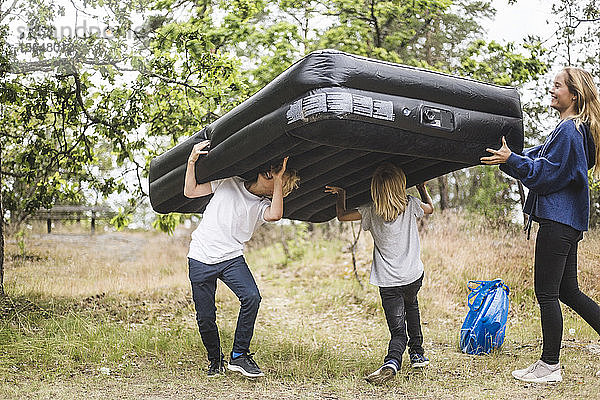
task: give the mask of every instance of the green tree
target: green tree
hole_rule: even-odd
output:
[[[120,192],[126,195],[128,206],[113,221],[118,224],[126,224],[129,214],[145,199],[144,182],[149,160],[233,107],[247,93],[238,73],[238,60],[221,50],[224,44],[242,34],[246,10],[254,7],[251,2],[211,2],[197,3],[132,0],[125,3],[108,0],[72,2],[73,6],[88,14],[98,5],[110,13],[101,19],[106,31],[86,32],[80,35],[58,36],[54,21],[65,11],[62,7],[33,0],[14,0],[7,9],[0,8],[1,83],[0,104],[2,111],[1,159],[2,223],[7,215],[13,225],[19,224],[40,207],[49,207],[59,201],[84,202],[92,191],[101,197]],[[18,43],[8,43],[8,24],[17,13],[29,29],[23,31]],[[178,24],[172,15],[181,7],[188,7],[192,19]],[[216,23],[211,13],[213,5],[224,5],[224,23]],[[133,27],[133,18],[141,15],[140,10],[150,10],[141,27]],[[167,10],[166,15],[158,16],[150,7]],[[122,177],[132,171],[133,182]],[[0,269],[3,273],[3,257]]]
[[[110,78],[110,69],[123,58],[123,42],[117,37],[114,42],[106,40],[97,33],[79,36],[59,36],[55,27],[55,19],[64,13],[63,7],[32,0],[14,0],[5,8],[0,9],[0,46],[2,50],[0,98],[2,132],[0,143],[2,163],[0,172],[1,186],[0,223],[4,234],[5,217],[9,216],[12,227],[16,227],[40,207],[49,207],[57,201],[82,201],[85,190],[96,190],[105,194],[125,188],[114,179],[105,177],[97,167],[99,150],[104,146],[115,153],[117,159],[127,159],[130,143],[126,134],[137,124],[132,116],[139,100],[126,98],[119,106],[111,109],[110,99],[117,97],[118,89],[107,91],[103,94],[96,90],[91,75],[99,72],[103,79]],[[8,30],[15,17],[25,26],[19,26],[19,43],[9,43]],[[0,271],[3,271],[3,256],[0,260]],[[122,26],[115,23],[115,32]],[[124,7],[122,13],[129,10]],[[0,279],[2,285],[3,272]]]
[[[0,142],[0,297],[4,296],[5,294],[3,282],[4,282],[4,215],[2,194],[3,180],[3,174],[1,173],[3,166],[3,149],[2,142]],[[4,82],[6,74],[7,73],[1,72],[6,70],[9,63],[9,56],[6,44],[7,26],[1,24],[2,21],[0,20],[0,82]],[[0,114],[4,115],[4,101],[0,99]],[[4,89],[0,94],[0,95],[4,95]]]

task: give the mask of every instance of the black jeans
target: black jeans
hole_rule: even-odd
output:
[[[543,346],[541,360],[549,364],[558,364],[563,330],[563,320],[559,300],[574,310],[594,329],[600,334],[600,306],[579,290],[577,278],[577,253],[578,243],[583,237],[582,232],[564,224],[549,220],[541,219],[536,241],[535,252],[535,274],[534,278],[535,292],[540,308],[543,339]]]
[[[417,295],[422,284],[423,274],[418,280],[408,285],[392,287],[380,287],[379,289],[385,314],[391,337],[388,348],[388,352],[384,360],[386,362],[391,359],[396,359],[401,366],[402,356],[408,344],[410,354],[424,354],[423,345],[423,339],[420,322],[420,314],[418,304]]]
[[[254,279],[242,255],[233,259],[215,264],[205,264],[196,260],[189,258],[189,277],[191,282],[193,298],[195,305],[197,322],[203,343],[207,350],[209,361],[219,361],[222,355],[218,330],[216,323],[216,316],[215,295],[217,279],[222,280],[239,298],[241,305],[238,317],[233,346],[233,352],[242,353],[248,353],[261,298],[260,294]]]

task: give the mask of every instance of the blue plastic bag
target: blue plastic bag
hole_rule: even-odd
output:
[[[488,354],[492,349],[500,348],[504,341],[509,305],[509,289],[500,278],[492,281],[469,281],[467,286],[470,290],[468,298],[469,311],[462,326],[460,334],[460,348],[462,352],[469,354]]]

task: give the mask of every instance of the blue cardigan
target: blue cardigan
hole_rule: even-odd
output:
[[[529,190],[524,210],[536,222],[539,218],[548,219],[568,225],[580,231],[587,231],[589,222],[589,188],[587,171],[595,164],[595,149],[593,139],[587,126],[583,124],[577,129],[572,119],[566,119],[561,121],[546,139],[544,144],[525,150],[522,155],[512,153],[505,164],[501,165],[500,169],[509,175],[521,181]]]

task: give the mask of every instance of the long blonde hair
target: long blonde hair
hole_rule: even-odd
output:
[[[600,101],[597,88],[590,73],[580,68],[568,66],[563,69],[566,74],[565,82],[569,90],[575,97],[576,116],[571,117],[575,122],[577,129],[583,123],[588,125],[595,144],[595,154],[594,177],[600,179]]]
[[[380,216],[386,221],[393,221],[396,217],[404,212],[408,203],[406,191],[406,178],[405,173],[401,169],[390,163],[386,163],[377,167],[373,175],[371,182],[371,195],[374,205],[375,213]]]

